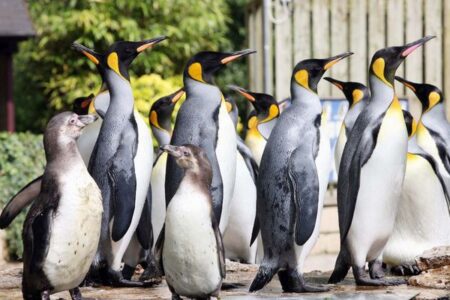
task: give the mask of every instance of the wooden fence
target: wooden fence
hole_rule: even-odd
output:
[[[436,39],[428,42],[424,48],[413,53],[399,69],[397,74],[413,81],[423,81],[440,86],[444,91],[450,91],[450,0],[288,0],[288,10],[284,9],[280,0],[273,0],[271,12],[274,19],[281,22],[271,22],[270,39],[273,59],[269,65],[273,75],[273,92],[279,100],[289,95],[289,87],[292,68],[298,61],[308,58],[324,58],[350,50],[355,53],[351,58],[342,61],[331,69],[327,75],[342,80],[349,80],[367,83],[367,65],[375,51],[386,46],[398,46],[420,38],[426,35],[435,35]],[[263,39],[262,35],[263,17],[262,0],[257,0],[250,3],[248,10],[248,25],[249,47],[259,51],[250,60],[250,88],[259,91],[263,91]],[[341,97],[341,93],[327,82],[322,81],[319,85],[319,96],[324,97]],[[397,84],[397,92],[399,96],[411,95],[402,87]]]

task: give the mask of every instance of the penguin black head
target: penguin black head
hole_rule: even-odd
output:
[[[75,139],[79,137],[83,128],[87,125],[95,121],[98,117],[94,115],[79,115],[75,113],[71,112],[62,112],[51,118],[47,125],[44,135],[44,141],[47,139],[56,137],[58,138],[62,137],[71,139]]]
[[[169,95],[163,97],[154,102],[150,110],[149,117],[149,121],[150,125],[159,129],[164,130],[170,133],[172,132],[171,123],[171,116],[174,109],[175,105],[180,98],[184,95],[184,89],[182,88]]]
[[[420,102],[422,106],[422,111],[425,112],[429,110],[438,104],[443,102],[444,100],[443,94],[441,90],[435,86],[428,84],[424,84],[416,83],[412,82],[398,76],[396,76],[395,79],[414,92]]]
[[[426,36],[426,37],[402,46],[391,47],[385,48],[379,50],[373,55],[369,70],[370,74],[375,76],[389,86],[393,87],[394,83],[394,78],[396,70],[408,55],[434,37],[435,36]]]
[[[139,53],[166,39],[168,37],[162,36],[155,38],[137,42],[127,41],[119,41],[112,44],[105,53],[100,54],[89,48],[77,43],[73,43],[72,47],[76,50],[82,53],[89,59],[96,64],[102,76],[107,68],[113,71],[123,78],[129,81],[128,69],[133,60],[136,58]]]
[[[93,99],[95,98],[94,94],[90,94],[89,96],[81,97],[75,99],[73,103],[73,112],[80,115],[84,115],[89,113],[89,109]]]
[[[209,186],[211,184],[212,176],[212,169],[209,161],[207,157],[205,152],[199,147],[189,144],[185,144],[181,146],[167,145],[160,147],[161,150],[166,152],[175,158],[177,164],[182,168],[187,171],[195,173],[204,179]]]
[[[280,113],[277,101],[271,95],[262,93],[257,93],[249,91],[237,86],[229,85],[228,87],[242,95],[245,98],[254,106],[256,113],[248,118],[248,127],[254,126],[255,121],[258,124],[266,123],[270,121],[279,117]],[[251,118],[256,116],[256,120]]]
[[[184,73],[184,78],[190,78],[200,82],[211,84],[213,83],[213,75],[229,63],[239,58],[257,52],[253,50],[248,49],[244,50],[231,53],[215,52],[210,51],[200,52],[194,55],[188,62],[185,68]]]
[[[330,77],[326,77],[323,79],[328,81],[340,89],[344,94],[348,102],[350,107],[354,104],[355,104],[364,99],[368,99],[369,97],[369,92],[368,88],[364,85],[360,83],[356,82],[344,82],[334,79]]]
[[[296,65],[293,71],[291,82],[292,83],[294,82],[302,87],[315,93],[317,93],[317,86],[324,73],[335,64],[344,58],[349,56],[353,54],[352,52],[346,52],[329,58],[323,59],[309,59],[301,61]]]

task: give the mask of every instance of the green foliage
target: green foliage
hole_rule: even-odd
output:
[[[228,14],[228,6],[225,0],[130,0],[126,1],[78,0],[63,1],[37,0],[28,2],[30,12],[38,37],[20,44],[19,52],[15,57],[15,97],[17,101],[17,117],[19,130],[41,131],[49,117],[57,111],[70,109],[72,99],[95,92],[101,84],[94,65],[76,51],[71,50],[71,43],[76,41],[101,51],[116,40],[137,40],[164,35],[169,36],[169,40],[140,55],[133,64],[130,72],[132,76],[139,77],[145,74],[157,73],[163,78],[168,78],[181,73],[188,57],[201,50],[229,50],[233,48],[226,35],[230,21]]]
[[[0,133],[0,204],[2,208],[10,198],[29,182],[43,173],[45,162],[45,157],[43,148],[42,135],[35,135],[28,133],[20,133],[16,134]],[[23,251],[21,234],[22,230],[23,222],[25,218],[25,212],[22,212],[13,222],[6,231],[9,255],[14,259],[21,257]]]

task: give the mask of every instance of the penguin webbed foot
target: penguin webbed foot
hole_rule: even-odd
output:
[[[305,282],[303,275],[299,274],[296,270],[284,270],[278,272],[278,276],[283,290],[284,292],[299,293],[313,293],[326,292],[330,290],[328,287],[316,285],[310,285]]]
[[[125,279],[120,271],[117,271],[110,269],[108,271],[107,285],[114,287],[149,287],[154,285],[156,283],[152,282],[146,282],[136,281]]]
[[[379,279],[384,278],[385,274],[385,272],[383,268],[383,264],[382,261],[378,260],[374,260],[370,262],[369,263],[369,274],[371,279]]]
[[[122,271],[122,275],[124,279],[129,280],[131,280],[133,275],[134,275],[135,269],[135,267],[132,267],[126,264],[124,264]]]
[[[158,284],[162,282],[162,278],[163,274],[158,264],[152,255],[151,258],[148,258],[146,264],[145,262],[144,270],[139,279],[139,281],[143,282],[152,281],[154,284]]]
[[[360,286],[389,286],[405,284],[407,280],[399,279],[373,279],[369,277],[364,268],[365,267],[361,267],[353,266],[353,273],[355,280],[356,284]]]
[[[404,264],[396,266],[395,266],[391,268],[391,271],[393,275],[400,276],[408,276],[417,275],[421,273],[421,271],[417,265],[418,264]]]
[[[70,296],[71,294],[71,299],[74,300],[83,300],[83,298],[80,290],[77,286],[76,288],[72,289],[69,290]]]

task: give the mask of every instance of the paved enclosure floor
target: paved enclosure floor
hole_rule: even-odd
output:
[[[418,299],[444,299],[450,292],[450,291],[417,288],[405,285],[396,287],[378,288],[359,288],[355,287],[351,278],[346,279],[342,284],[336,285],[329,285],[330,292],[318,294],[283,294],[276,276],[269,285],[261,291],[251,294],[247,292],[249,286],[257,270],[257,266],[234,263],[227,263],[227,277],[224,283],[240,283],[242,285],[234,289],[222,291],[220,299],[286,299],[290,298],[303,299],[356,299],[361,300],[365,299],[386,300]],[[170,299],[170,293],[164,281],[155,287],[142,289],[132,288],[110,288],[106,287],[92,288],[82,288],[83,297],[90,299],[100,299],[135,300],[140,299],[144,300],[149,299]],[[8,264],[0,266],[0,299],[21,299],[20,283],[21,279],[21,264]],[[331,272],[324,272],[314,271],[306,274],[307,281],[321,284],[325,284]],[[68,292],[64,292],[52,295],[52,299],[70,299]]]

